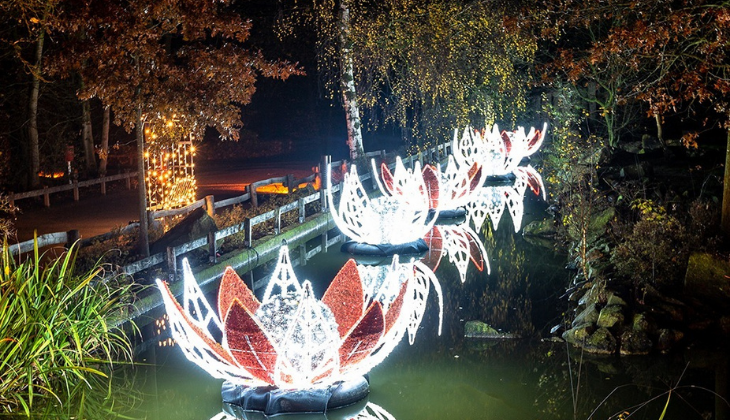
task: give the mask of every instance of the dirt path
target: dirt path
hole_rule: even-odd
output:
[[[122,182],[117,185],[108,187],[107,196],[102,196],[98,189],[88,188],[80,189],[80,201],[74,202],[70,196],[51,195],[51,207],[46,208],[31,199],[22,200],[15,204],[21,209],[15,221],[18,243],[33,238],[34,229],[39,235],[78,229],[82,237],[87,238],[104,233],[137,220],[139,213],[136,189],[126,190]],[[219,200],[243,194],[247,185],[255,181],[292,174],[298,179],[310,175],[317,162],[302,161],[262,162],[239,162],[235,161],[217,162],[196,162],[197,170],[198,198],[213,194]]]

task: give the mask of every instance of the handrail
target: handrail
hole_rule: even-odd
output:
[[[69,184],[50,187],[45,186],[44,188],[20,193],[9,192],[8,197],[11,206],[14,207],[16,200],[44,196],[44,204],[48,207],[50,203],[49,195],[54,193],[74,190],[74,199],[78,201],[78,188],[101,184],[102,186],[102,194],[105,194],[105,183],[126,179],[127,181],[127,188],[131,188],[130,179],[137,177],[137,170],[133,172],[126,172],[122,174],[112,175],[84,181],[74,181]]]

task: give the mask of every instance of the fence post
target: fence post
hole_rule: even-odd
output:
[[[297,185],[294,185],[294,178],[293,174],[287,174],[285,177],[285,185],[287,189],[287,193],[288,195],[296,191]]]
[[[307,258],[306,245],[303,243],[299,245],[299,246],[300,266],[305,266],[307,262]]]
[[[299,197],[298,201],[299,219],[299,224],[305,223],[304,222],[306,217],[304,199]]]
[[[44,193],[44,206],[46,207],[50,207],[50,197],[48,191],[47,193],[48,188],[49,187],[44,185],[43,187]]]
[[[326,232],[324,232],[321,237],[321,241],[322,241],[321,245],[322,249],[322,252],[326,252],[327,250],[328,237],[328,233]]]
[[[276,235],[280,234],[281,230],[281,207],[277,207],[276,212],[276,218],[275,233]]]
[[[328,212],[327,197],[326,199],[327,191],[327,185],[331,180],[328,179],[328,169],[331,162],[331,155],[323,155],[320,162],[319,166],[319,170],[321,182],[320,195],[320,201],[322,214]]]
[[[208,235],[208,246],[209,262],[212,263],[216,263],[217,261],[217,246],[215,236],[215,232],[209,232]]]
[[[168,281],[171,283],[175,281],[177,277],[176,272],[177,271],[176,266],[176,258],[175,251],[174,247],[166,247],[166,255],[168,270]]]
[[[252,183],[248,185],[249,192],[251,199],[252,206],[255,208],[258,208],[258,202],[255,183]]]
[[[75,229],[66,232],[67,241],[66,242],[65,246],[67,249],[71,247],[74,243],[80,239],[80,235],[79,230]]]
[[[73,195],[74,201],[79,201],[79,197],[78,180],[74,180],[73,183]]]
[[[212,218],[215,214],[215,208],[214,203],[215,205],[214,196],[212,195],[208,195],[206,196],[205,197],[205,206],[207,214]]]
[[[11,211],[14,211],[15,207],[14,192],[10,192],[8,198]]]
[[[245,218],[244,221],[244,230],[245,234],[244,245],[246,247],[252,247],[252,230],[251,219],[249,218]]]
[[[131,188],[131,177],[128,169],[125,169],[126,179],[125,177],[126,183],[126,187],[129,191]]]
[[[106,181],[102,180],[101,183],[101,193],[102,195],[106,195]]]

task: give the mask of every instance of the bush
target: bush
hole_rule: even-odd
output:
[[[62,257],[45,264],[36,246],[32,257],[20,263],[16,263],[5,244],[2,251],[2,272],[0,276],[0,406],[7,412],[23,411],[27,417],[41,407],[63,404],[90,390],[90,381],[103,380],[108,381],[108,374],[101,370],[114,362],[132,360],[131,344],[124,331],[109,324],[111,317],[125,317],[126,305],[121,301],[130,286],[119,285],[113,280],[106,281],[101,278],[104,269],[98,265],[88,271],[78,272],[75,268],[76,250],[75,245]]]

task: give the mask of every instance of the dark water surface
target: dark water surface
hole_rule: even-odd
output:
[[[370,372],[370,401],[398,420],[451,419],[604,419],[611,418],[660,419],[669,400],[664,419],[727,419],[727,406],[712,391],[727,392],[728,355],[722,350],[687,349],[671,355],[628,358],[607,357],[595,358],[566,348],[565,343],[546,341],[550,327],[561,322],[564,303],[559,298],[572,276],[563,269],[564,259],[545,249],[530,245],[503,225],[497,233],[489,233],[485,244],[492,273],[480,272],[471,264],[463,285],[455,268],[444,258],[436,272],[443,291],[444,310],[442,335],[437,335],[438,309],[435,291],[431,289],[426,315],[412,347],[405,338],[387,359]],[[139,360],[150,364],[136,367],[134,391],[141,399],[135,417],[164,420],[195,420],[222,419],[221,382],[186,360],[177,346],[150,345]],[[318,297],[348,257],[335,248],[294,269],[300,281],[310,279]],[[496,328],[523,337],[519,339],[488,340],[464,338],[464,322],[474,319],[483,320]],[[369,417],[363,412],[358,418],[389,418],[381,412],[376,416],[371,405]],[[314,418],[337,418],[333,414]],[[294,415],[293,419],[309,419]]]

